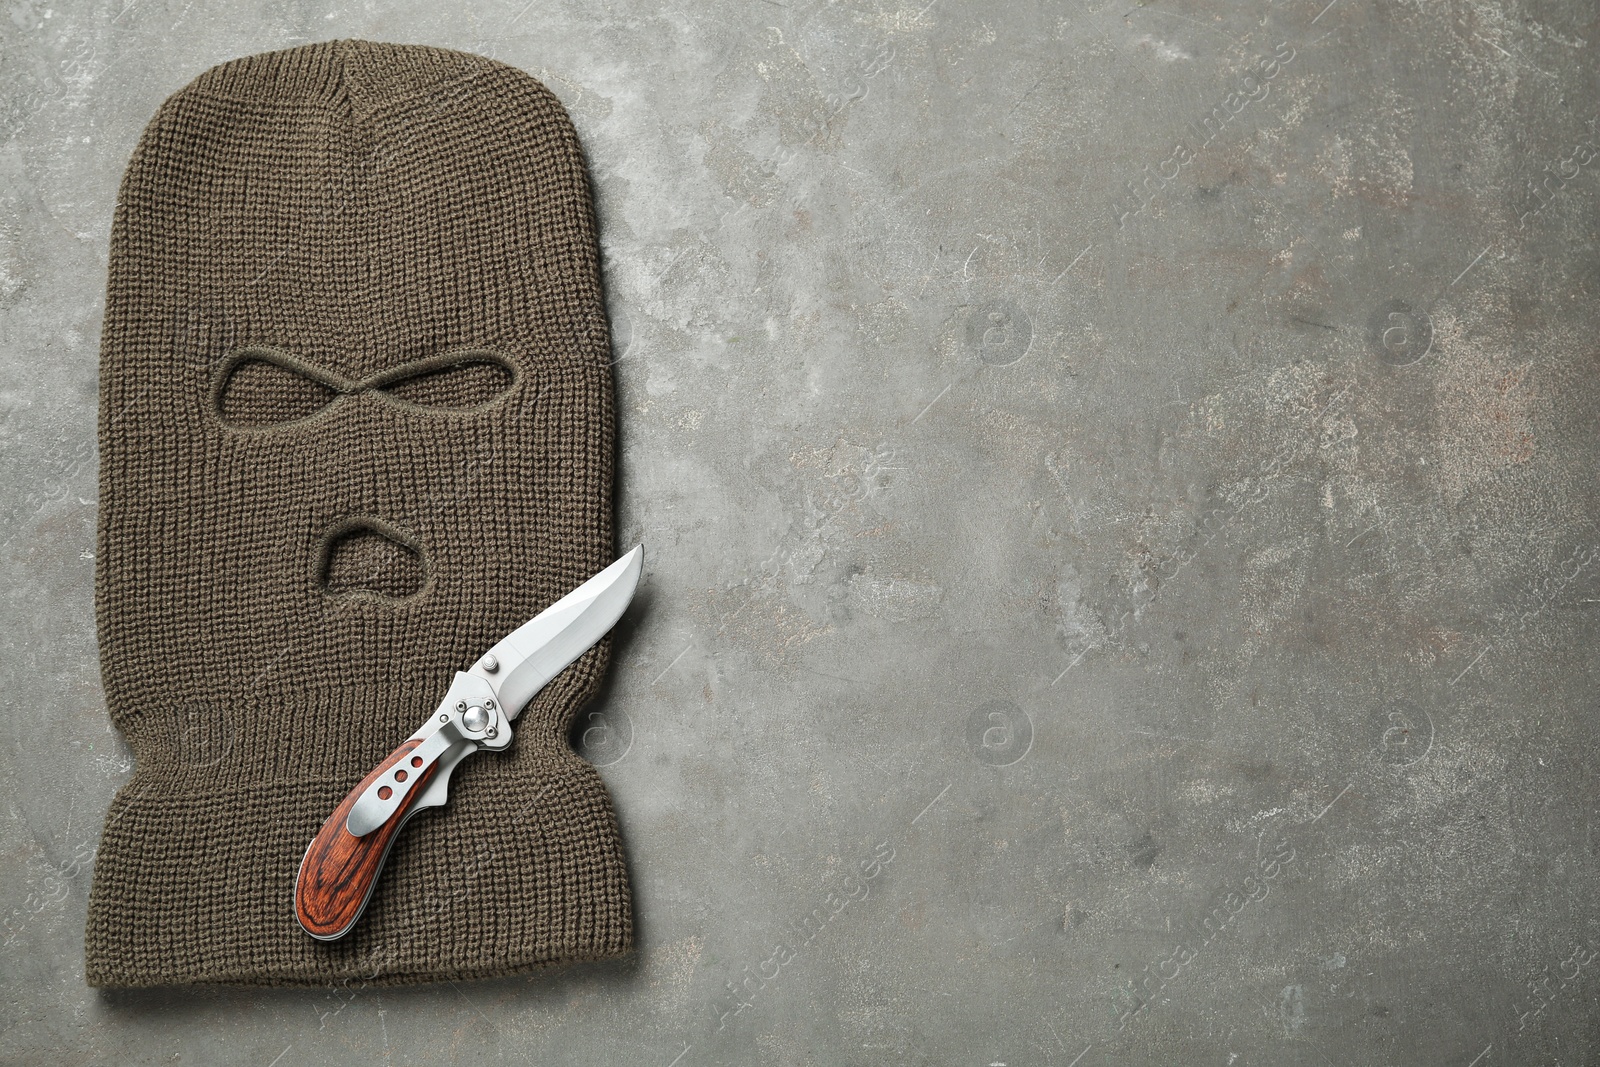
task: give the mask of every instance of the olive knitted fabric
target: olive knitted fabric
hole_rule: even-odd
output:
[[[297,926],[293,897],[298,862],[324,819],[361,777],[426,720],[453,678],[501,637],[612,561],[613,407],[594,217],[579,142],[559,101],[531,76],[482,57],[423,47],[339,40],[241,59],[212,68],[164,103],[144,133],[123,179],[113,229],[101,362],[97,615],[104,686],[111,718],[130,743],[137,771],[111,803],[95,865],[86,936],[88,984],[411,982],[503,975],[555,962],[620,955],[631,947],[630,895],[615,817],[601,779],[567,742],[574,713],[598,688],[608,652],[604,641],[558,678],[520,715],[509,751],[471,757],[454,774],[449,805],[417,816],[400,835],[364,917],[342,941],[319,943]]]

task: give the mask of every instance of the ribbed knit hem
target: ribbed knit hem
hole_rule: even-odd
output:
[[[631,901],[616,822],[606,791],[594,768],[575,756],[541,766],[480,754],[456,770],[449,805],[419,813],[403,830],[362,919],[348,936],[333,943],[314,941],[296,923],[292,896],[299,860],[317,827],[350,786],[349,782],[285,781],[244,785],[225,795],[176,790],[138,775],[116,795],[96,860],[87,922],[86,977],[92,987],[145,987],[202,983],[317,986],[344,980],[394,984],[505,976],[557,963],[615,957],[632,949]]]

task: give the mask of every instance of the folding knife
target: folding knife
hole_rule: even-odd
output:
[[[446,804],[449,777],[459,761],[482,748],[498,752],[512,743],[511,723],[540,690],[610,630],[632,600],[642,569],[643,548],[641,544],[498,642],[466,672],[457,672],[447,693],[429,719],[357,785],[328,818],[307,849],[296,877],[295,908],[299,923],[311,937],[328,942],[346,935],[363,913],[389,851],[405,822],[422,809]]]

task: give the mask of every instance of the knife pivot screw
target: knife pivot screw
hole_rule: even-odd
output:
[[[475,705],[467,709],[463,717],[463,724],[468,730],[476,733],[482,731],[489,724],[490,718],[489,713],[482,707]]]
[[[497,671],[499,667],[498,659],[491,654],[486,656],[482,659],[481,664],[484,670],[489,673],[493,673]]]

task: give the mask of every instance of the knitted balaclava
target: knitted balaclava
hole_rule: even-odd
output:
[[[299,929],[293,906],[296,870],[307,844],[344,794],[431,713],[458,668],[612,560],[612,388],[593,213],[579,142],[559,101],[532,77],[486,58],[431,48],[341,40],[245,58],[209,70],[162,105],[130,160],[114,219],[102,350],[97,618],[109,715],[130,743],[137,771],[111,804],[96,861],[86,930],[87,982],[100,987],[190,983],[320,984],[342,979],[411,982],[503,975],[549,963],[612,956],[631,947],[630,897],[615,818],[600,777],[567,743],[571,718],[598,687],[607,653],[603,642],[552,683],[521,715],[510,750],[470,758],[455,774],[447,807],[418,815],[401,834],[364,918],[344,940],[318,943]]]

